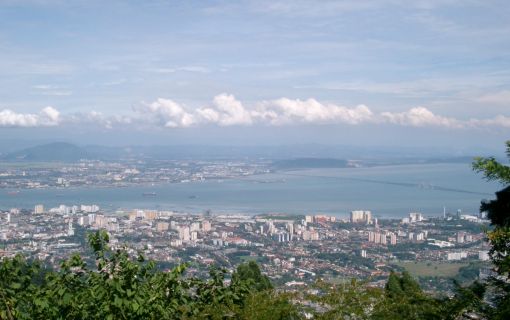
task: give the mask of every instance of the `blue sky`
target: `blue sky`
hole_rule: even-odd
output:
[[[301,1],[102,1],[0,1],[0,135],[10,138],[37,136],[52,139],[63,137],[89,143],[106,135],[122,144],[128,135],[146,136],[160,143],[287,143],[412,144],[418,141],[429,146],[457,144],[465,147],[489,144],[499,146],[510,137],[510,4],[506,1],[474,0],[428,0],[406,1],[391,0]]]

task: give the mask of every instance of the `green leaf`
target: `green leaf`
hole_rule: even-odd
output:
[[[9,286],[14,289],[19,289],[21,288],[21,284],[19,283],[15,283],[17,282],[13,283]]]

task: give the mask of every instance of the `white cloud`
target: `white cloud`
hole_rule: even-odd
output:
[[[496,116],[496,117],[488,119],[469,119],[468,124],[474,127],[495,127],[510,128],[510,117],[508,117],[501,115]]]
[[[426,108],[422,107],[416,107],[404,112],[398,113],[385,112],[381,113],[381,117],[384,122],[406,126],[422,127],[427,126],[436,126],[454,128],[459,128],[463,127],[463,122],[456,119],[436,115]]]
[[[171,73],[175,73],[177,70],[173,68],[151,68],[153,69],[149,69],[146,71],[157,73],[164,73],[162,74]]]
[[[57,86],[45,84],[40,84],[42,85],[34,85],[33,88],[36,89],[41,90],[45,90],[58,89],[59,87]]]
[[[194,124],[195,122],[194,116],[186,111],[182,106],[171,100],[160,98],[149,104],[144,104],[140,107],[135,109],[135,110],[141,118],[149,122],[172,128],[179,127],[188,127]]]
[[[60,112],[54,108],[50,106],[48,106],[41,110],[39,118],[41,123],[48,125],[57,125],[60,119]]]
[[[44,91],[46,92],[41,92],[37,94],[48,96],[71,96],[73,92],[71,91]]]
[[[211,70],[205,67],[199,66],[182,66],[180,67],[170,68],[166,67],[154,68],[148,69],[147,71],[155,73],[169,74],[179,72],[201,73],[207,73],[211,72]]]
[[[111,115],[105,115],[96,111],[63,115],[53,107],[46,107],[37,114],[33,113],[17,113],[9,109],[0,110],[0,127],[24,127],[53,126],[61,124],[70,124],[74,125],[87,124],[108,128],[127,126],[146,128],[185,128],[202,125],[233,126],[251,126],[255,125],[270,126],[282,126],[306,124],[320,125],[325,124],[344,125],[377,124],[388,124],[415,127],[437,127],[455,129],[496,128],[510,128],[510,116],[502,115],[484,119],[460,119],[436,114],[424,107],[416,107],[400,112],[387,112],[375,113],[368,107],[364,105],[349,107],[328,103],[324,103],[312,98],[306,100],[283,98],[255,103],[249,108],[231,94],[223,93],[214,97],[211,105],[195,108],[189,108],[169,99],[159,98],[150,103],[144,103],[134,108],[132,113]]]
[[[242,125],[249,125],[253,123],[252,114],[246,110],[242,103],[233,96],[225,93],[213,97],[213,106],[199,109],[197,111],[197,115],[201,117],[204,122],[215,123],[221,126]]]
[[[494,104],[503,104],[510,105],[510,90],[502,90],[504,91],[494,92],[496,93],[487,94],[482,96],[477,99],[478,102]]]
[[[368,122],[373,120],[373,113],[368,107],[361,105],[354,108],[349,108],[332,104],[323,104],[314,99],[302,100],[296,100],[285,98],[275,100],[263,103],[258,113],[259,117],[264,120],[269,120],[270,123],[276,125],[292,123],[337,123],[358,124],[364,122]]]
[[[124,115],[106,115],[97,111],[93,110],[89,112],[83,112],[66,115],[61,122],[66,124],[79,125],[87,124],[88,125],[103,127],[108,129],[112,129],[116,126],[123,125],[128,125],[133,124],[133,117]]]
[[[69,90],[65,90],[65,89],[59,86],[46,84],[42,84],[40,85],[36,85],[31,87],[36,90],[30,93],[33,95],[56,96],[68,96],[72,95],[73,92]]]
[[[39,114],[24,113],[17,113],[9,109],[5,109],[0,111],[0,127],[27,127],[50,126],[54,126],[59,124],[60,120],[60,112],[52,107],[48,106],[41,110]]]
[[[209,73],[210,71],[209,69],[204,67],[198,66],[183,66],[185,67],[181,67],[177,68],[178,71],[182,71],[200,73]]]

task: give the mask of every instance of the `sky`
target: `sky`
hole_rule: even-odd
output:
[[[0,0],[0,140],[63,140],[86,144],[174,144],[263,145],[308,143],[332,145],[443,147],[474,151],[482,148],[503,149],[503,142],[510,138],[510,6],[507,0],[437,0],[253,1],[120,1]]]

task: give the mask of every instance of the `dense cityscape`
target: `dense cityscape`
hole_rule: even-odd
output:
[[[257,216],[223,214],[207,212],[200,214],[139,209],[119,212],[105,212],[96,205],[78,205],[47,208],[41,204],[32,209],[13,208],[2,214],[0,236],[3,242],[1,253],[2,257],[12,257],[19,253],[44,261],[57,268],[62,260],[77,252],[88,254],[85,235],[95,230],[103,229],[109,232],[113,247],[126,248],[132,255],[141,252],[148,258],[160,263],[161,268],[167,269],[185,262],[193,262],[193,271],[207,273],[208,265],[217,265],[233,270],[240,263],[251,260],[257,261],[268,276],[283,287],[305,286],[313,283],[319,278],[335,282],[353,278],[368,279],[375,285],[383,286],[391,270],[414,266],[430,270],[425,275],[433,274],[433,267],[440,276],[444,269],[470,266],[476,273],[475,277],[486,277],[490,275],[488,247],[482,227],[488,223],[483,216],[444,212],[443,216],[427,218],[420,213],[409,213],[408,217],[398,220],[373,218],[371,211],[352,211],[349,218],[315,214],[300,216],[284,214],[261,215]],[[448,283],[445,277],[427,285],[428,290],[444,290],[441,281]]]

